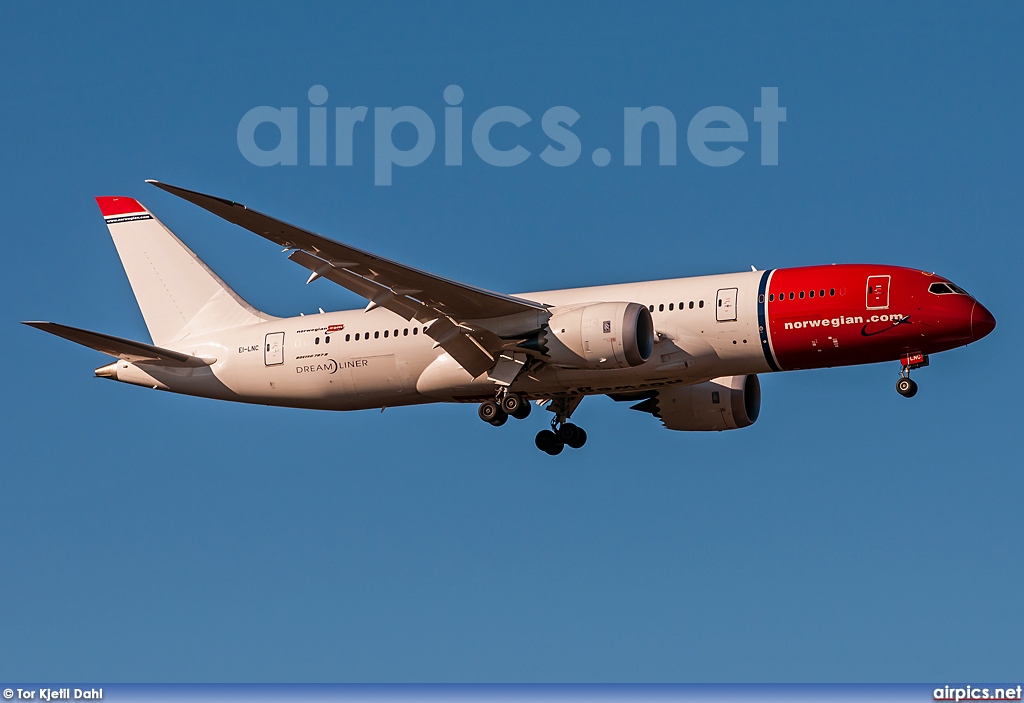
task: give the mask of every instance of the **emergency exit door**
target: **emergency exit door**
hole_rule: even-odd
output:
[[[716,319],[720,322],[737,320],[736,306],[737,288],[719,289],[717,296],[716,313]]]
[[[271,333],[266,335],[265,346],[265,365],[267,366],[284,364],[284,332],[277,333]]]

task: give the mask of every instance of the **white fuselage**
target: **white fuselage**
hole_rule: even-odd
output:
[[[116,361],[117,380],[192,395],[259,404],[341,410],[387,407],[441,401],[477,401],[494,397],[495,384],[484,374],[474,379],[424,332],[424,325],[381,308],[365,312],[359,309],[272,320],[167,344],[173,350],[216,361],[206,367],[179,369]],[[770,370],[759,342],[757,307],[758,286],[762,271],[656,281],[528,293],[521,297],[555,307],[602,301],[635,302],[650,306],[658,338],[648,361],[634,368],[589,370],[545,364],[519,375],[511,389],[533,399],[569,392],[583,394],[625,393],[684,383],[695,383],[721,376],[762,373]],[[731,297],[736,311],[721,315],[720,292],[727,310]]]

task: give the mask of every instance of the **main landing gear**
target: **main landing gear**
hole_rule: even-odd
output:
[[[574,424],[568,422],[560,424],[553,420],[551,430],[543,430],[537,434],[535,441],[537,448],[553,456],[561,453],[565,446],[575,449],[581,448],[587,442],[587,434],[583,429]]]
[[[562,396],[553,400],[548,409],[552,411],[555,415],[551,422],[551,430],[543,430],[537,434],[535,441],[537,448],[552,456],[560,454],[566,445],[574,449],[582,448],[587,440],[587,434],[583,429],[568,421],[573,412],[582,400],[582,396]]]
[[[548,407],[555,415],[551,422],[551,430],[543,430],[537,434],[535,442],[539,449],[550,455],[558,455],[567,446],[574,449],[582,448],[587,440],[587,434],[583,429],[568,421],[572,413],[582,400],[582,396],[565,396],[555,398]],[[495,426],[503,426],[510,416],[519,419],[524,419],[530,414],[531,408],[529,401],[516,393],[504,392],[492,400],[483,401],[478,408],[478,415],[484,421]]]
[[[529,416],[531,409],[529,402],[521,396],[515,393],[507,393],[494,400],[489,400],[480,404],[478,411],[479,417],[484,421],[495,426],[501,426],[507,421],[509,416],[519,419],[524,419]]]
[[[904,397],[909,398],[915,396],[918,391],[918,385],[910,377],[911,370],[923,367],[929,364],[928,356],[920,353],[906,354],[901,360],[901,366],[900,377],[896,384],[896,389],[898,393]]]

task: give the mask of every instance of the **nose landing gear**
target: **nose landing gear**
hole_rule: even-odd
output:
[[[911,370],[923,367],[929,364],[928,356],[921,353],[913,353],[904,355],[901,359],[901,366],[900,377],[896,384],[896,389],[898,393],[904,397],[909,398],[915,396],[918,390],[918,386],[910,377]]]

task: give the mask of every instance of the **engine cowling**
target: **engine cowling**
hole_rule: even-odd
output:
[[[752,425],[758,418],[761,400],[760,385],[756,374],[716,378],[708,382],[687,386],[680,386],[659,390],[652,403],[645,408],[660,418],[667,429],[686,431],[718,431],[742,428]]]
[[[582,305],[566,309],[555,308],[551,317],[538,336],[539,347],[552,363],[573,368],[602,369],[618,369],[638,366],[650,358],[655,341],[655,335],[652,317],[647,307],[636,303],[616,302],[605,302]]]

